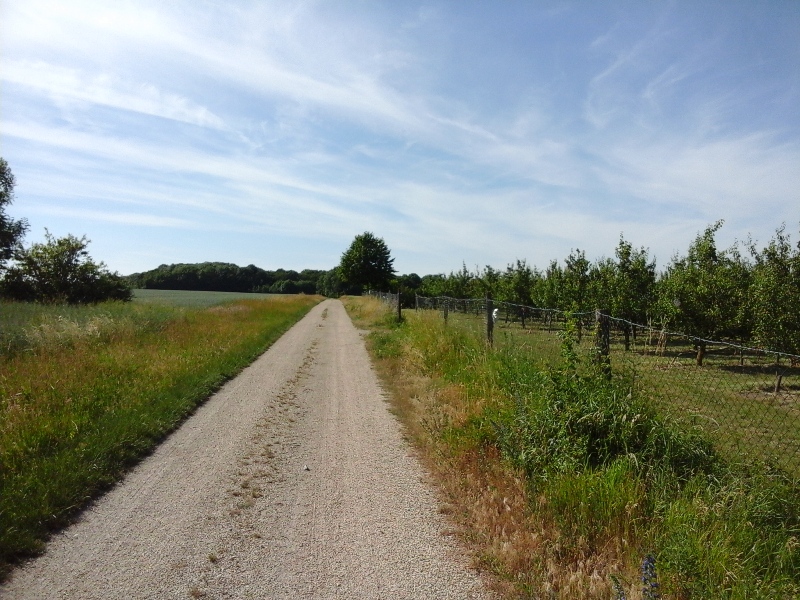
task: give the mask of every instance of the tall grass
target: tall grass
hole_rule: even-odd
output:
[[[0,359],[0,571],[17,558],[40,551],[49,531],[62,525],[95,494],[112,484],[223,382],[249,363],[320,300],[316,297],[293,296],[266,300],[249,300],[203,309],[178,309],[170,306],[102,305],[80,309],[64,308],[28,317],[16,317],[22,342]],[[29,309],[21,306],[18,315]]]
[[[115,335],[126,332],[150,330],[158,331],[167,323],[181,316],[184,312],[180,308],[162,303],[147,305],[135,303],[110,302],[89,306],[61,305],[46,305],[31,303],[0,301],[0,357],[9,357],[19,353],[61,347],[65,348],[80,340],[106,341]]]
[[[631,371],[616,371],[611,380],[580,351],[573,331],[565,331],[558,358],[522,338],[499,340],[495,349],[488,348],[479,333],[452,320],[446,326],[437,315],[408,313],[402,327],[379,327],[371,337],[389,384],[395,387],[399,411],[431,462],[484,566],[496,574],[510,597],[612,598],[615,579],[628,598],[647,597],[639,579],[643,556],[653,555],[648,567],[657,571],[662,595],[675,598],[793,598],[800,594],[800,490],[795,479],[759,463],[743,466],[728,462],[700,431],[678,425],[646,399],[640,386],[648,383]]]
[[[133,289],[134,303],[151,303],[194,308],[204,308],[236,300],[251,299],[267,299],[277,297],[281,294],[207,291],[173,290],[147,289]]]

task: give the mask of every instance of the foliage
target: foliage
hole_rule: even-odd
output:
[[[556,306],[562,310],[583,312],[597,308],[589,304],[589,270],[590,264],[582,250],[573,250],[565,260],[565,266],[562,279],[562,292],[560,296],[560,306]]]
[[[398,276],[392,280],[391,285],[393,289],[401,288],[401,302],[403,308],[415,308],[415,295],[419,293],[420,288],[422,284],[422,279],[417,273],[411,273]]]
[[[650,260],[647,249],[641,248],[636,250],[622,236],[615,252],[616,260],[608,259],[599,261],[590,268],[590,297],[594,307],[607,311],[613,316],[634,323],[646,323],[651,315],[653,303],[655,299],[655,285],[656,281],[655,262]],[[629,349],[631,327],[628,323],[622,323],[626,349]]]
[[[533,293],[537,280],[541,278],[540,272],[530,267],[525,260],[517,260],[515,264],[508,265],[502,279],[500,286],[501,292],[498,296],[498,299],[516,304],[529,306],[533,304]]]
[[[2,284],[2,292],[5,297],[16,300],[52,303],[84,304],[112,300],[129,301],[132,296],[130,287],[118,274],[109,272],[103,263],[94,263],[86,249],[89,242],[85,236],[80,239],[72,235],[56,238],[46,230],[46,242],[33,244],[17,253],[15,264],[8,268]]]
[[[614,271],[613,290],[610,307],[612,315],[632,321],[642,323],[646,322],[654,297],[656,279],[655,262],[649,259],[647,250],[643,248],[637,250],[633,249],[632,245],[621,237],[615,253],[617,260]]]
[[[344,295],[359,295],[363,292],[361,286],[345,283],[341,278],[338,267],[325,272],[319,280],[317,290],[322,295],[329,297],[337,298]]]
[[[546,308],[558,308],[565,305],[563,298],[565,294],[564,289],[564,272],[556,260],[552,260],[546,269],[544,279],[541,286],[541,290],[538,296],[542,302],[542,306]]]
[[[509,414],[502,414],[492,423],[497,435],[497,443],[507,457],[526,471],[532,480],[546,480],[554,475],[605,467],[622,458],[633,459],[636,464],[662,464],[681,479],[687,479],[699,471],[706,472],[717,460],[710,445],[701,438],[673,431],[655,412],[653,408],[626,377],[608,379],[595,367],[579,371],[581,362],[574,347],[574,326],[566,328],[562,343],[563,367],[541,372],[523,395],[516,389],[514,404],[508,406]],[[501,389],[522,379],[531,382],[531,377],[517,372],[525,364],[518,361],[507,361],[501,381]]]
[[[672,323],[681,332],[697,337],[697,364],[702,364],[706,346],[705,339],[748,339],[749,333],[745,300],[750,282],[750,271],[735,247],[725,251],[719,251],[716,246],[714,236],[722,225],[721,220],[696,237],[685,257],[674,257],[665,274],[659,282],[660,311],[665,321]]]
[[[751,245],[751,252],[755,260],[749,306],[754,322],[754,335],[760,346],[783,352],[795,354],[800,354],[800,276],[800,242],[793,248],[783,226],[777,230],[775,236],[761,252]]]
[[[138,289],[186,290],[201,291],[276,293],[290,294],[299,293],[316,294],[326,271],[307,269],[300,271],[279,269],[272,271],[262,269],[251,264],[243,268],[231,263],[215,262],[193,264],[163,264],[155,269],[146,272],[133,274],[126,277],[131,286]]]
[[[5,212],[6,206],[12,203],[14,196],[15,178],[6,160],[0,157],[0,273],[4,269],[6,262],[14,256],[15,252],[19,250],[21,242],[28,228],[27,221],[23,219],[19,220],[13,220]]]
[[[791,354],[800,354],[800,313],[795,309],[800,303],[800,243],[793,245],[783,226],[765,248],[759,251],[753,243],[744,246],[750,253],[744,257],[738,242],[727,249],[718,249],[715,237],[724,222],[720,221],[709,226],[693,240],[685,254],[675,254],[662,273],[657,273],[655,261],[645,248],[636,248],[621,235],[613,257],[589,262],[582,250],[572,250],[563,262],[552,260],[543,272],[519,260],[500,271],[488,266],[471,270],[464,263],[459,271],[422,276],[418,293],[424,296],[448,296],[454,298],[483,298],[488,292],[497,300],[512,304],[572,312],[587,312],[597,309],[606,310],[615,318],[614,325],[624,336],[626,350],[630,347],[631,336],[636,340],[637,330],[630,322],[677,332],[695,338],[696,362],[702,365],[707,349],[707,339],[741,345],[756,344],[763,348]],[[509,318],[528,319],[527,311],[511,307],[507,312]]]
[[[395,272],[393,265],[394,260],[390,254],[390,250],[382,238],[378,238],[369,231],[356,236],[352,243],[342,255],[338,270],[342,282],[351,286],[358,286],[379,291],[388,291],[390,284]]]

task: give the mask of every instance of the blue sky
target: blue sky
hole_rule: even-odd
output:
[[[442,2],[296,1],[292,2],[11,0],[0,3],[0,151],[17,177],[16,201],[7,212],[30,220],[29,242],[42,240],[45,226],[54,234],[88,235],[92,257],[125,274],[175,262],[223,261],[268,268],[333,268],[355,235],[370,230],[387,241],[399,272],[436,273],[490,264],[498,269],[519,258],[541,267],[579,247],[592,259],[612,255],[621,234],[636,246],[648,247],[661,268],[711,222],[726,220],[717,240],[723,247],[749,235],[764,244],[784,221],[796,242],[800,216],[800,2]]]

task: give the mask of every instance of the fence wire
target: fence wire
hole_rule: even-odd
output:
[[[800,356],[669,331],[596,312],[570,313],[559,310],[479,299],[416,296],[416,309],[438,311],[448,322],[482,331],[499,346],[523,344],[557,360],[560,343],[559,334],[569,319],[577,324],[578,348],[585,354],[596,355],[598,350],[598,318],[608,319],[606,352],[613,372],[632,374],[639,392],[651,401],[657,410],[684,427],[702,430],[722,453],[732,460],[761,460],[800,478]],[[385,294],[382,299],[396,306],[397,294]],[[702,346],[703,355],[699,361],[698,352]]]

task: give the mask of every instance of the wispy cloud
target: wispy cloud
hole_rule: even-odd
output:
[[[50,205],[34,207],[35,214],[57,217],[65,217],[135,226],[198,229],[198,224],[185,219],[136,213],[93,210],[79,208],[75,209]]]
[[[749,78],[747,68],[729,69],[725,23],[711,25],[675,6],[621,12],[599,6],[542,11],[534,6],[500,6],[487,23],[486,12],[389,4],[354,13],[335,3],[281,1],[269,3],[120,3],[31,1],[3,6],[1,69],[5,109],[0,115],[3,146],[21,182],[15,210],[95,226],[143,227],[169,249],[169,231],[236,232],[260,256],[293,248],[302,253],[311,241],[337,248],[366,228],[384,236],[415,271],[439,270],[525,258],[540,265],[579,246],[592,256],[611,253],[621,231],[636,245],[649,245],[664,260],[710,221],[725,217],[737,236],[750,225],[767,231],[796,214],[800,199],[800,126],[788,107],[783,114],[763,111],[764,85]],[[794,107],[796,72],[783,71],[766,81],[781,94],[782,106]],[[280,237],[286,247],[276,248],[269,240]]]
[[[66,99],[110,107],[217,129],[225,128],[223,120],[207,109],[182,96],[160,90],[154,84],[125,82],[112,75],[88,75],[75,69],[65,68],[39,61],[7,61],[0,72],[0,80],[34,89],[57,101]]]

